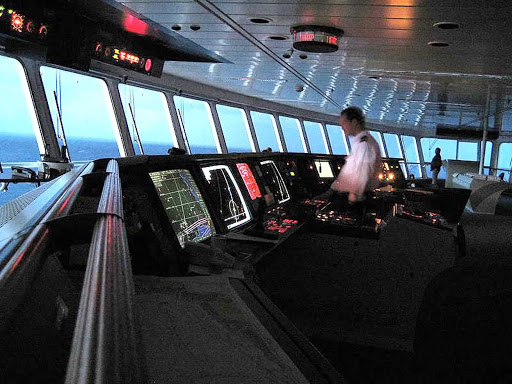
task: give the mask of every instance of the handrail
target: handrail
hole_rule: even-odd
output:
[[[61,195],[32,230],[22,241],[20,245],[16,244],[17,248],[14,252],[10,247],[3,249],[1,253],[5,253],[6,257],[0,257],[0,259],[8,259],[3,267],[0,271],[0,332],[5,328],[9,319],[25,295],[41,266],[45,260],[44,256],[46,255],[45,249],[50,237],[51,230],[47,224],[48,220],[64,215],[69,211],[78,196],[83,183],[82,176],[91,172],[93,168],[92,162],[90,165],[82,168],[81,173],[74,178],[63,185],[60,191]]]
[[[127,237],[122,214],[122,194],[117,162],[111,159],[107,168],[108,174],[104,184],[98,211],[101,215],[97,221],[94,229],[83,286],[66,378],[67,384],[88,383],[142,383],[141,362],[138,354],[132,305],[134,294],[134,288]]]

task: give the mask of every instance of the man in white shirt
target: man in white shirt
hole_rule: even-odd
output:
[[[340,124],[346,135],[354,137],[351,147],[351,154],[346,158],[346,162],[327,193],[338,192],[347,192],[349,202],[355,202],[360,201],[365,197],[365,192],[370,191],[378,186],[378,174],[382,165],[379,146],[369,132],[365,130],[365,120],[362,110],[356,107],[349,107],[341,112],[340,119]]]

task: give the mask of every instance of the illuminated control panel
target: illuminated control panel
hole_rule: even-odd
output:
[[[93,57],[97,60],[142,73],[153,76],[160,77],[162,72],[163,65],[163,61],[139,53],[122,47],[106,43],[98,40],[95,45],[94,53]]]
[[[288,219],[280,220],[275,219],[271,219],[266,222],[266,226],[265,230],[268,231],[280,233],[284,233],[293,228],[298,224],[297,220]]]
[[[439,227],[451,230],[447,225],[447,221],[439,212],[431,211],[425,211],[409,204],[396,204],[394,208],[394,212],[397,217],[400,217],[432,226]]]
[[[48,25],[40,20],[30,17],[21,10],[14,9],[0,3],[0,33],[6,34],[10,36],[33,42],[37,42],[42,43],[46,41],[49,29]]]

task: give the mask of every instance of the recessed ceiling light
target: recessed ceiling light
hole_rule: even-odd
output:
[[[447,47],[451,45],[450,43],[441,41],[430,41],[432,42],[428,42],[428,46],[429,45],[433,47]]]
[[[288,37],[280,35],[271,35],[273,36],[269,36],[268,39],[273,40],[280,41],[287,40],[288,38]]]
[[[271,22],[272,20],[268,18],[262,17],[255,17],[253,18],[249,18],[249,21],[256,24],[266,24]]]
[[[170,28],[175,31],[179,31],[181,30],[181,26],[176,24],[177,25],[174,25]]]
[[[196,24],[194,24],[190,26],[190,28],[191,30],[196,31],[200,30],[201,26]]]
[[[454,22],[438,22],[433,24],[433,27],[437,27],[437,28],[449,30],[457,29],[461,26],[458,23]]]

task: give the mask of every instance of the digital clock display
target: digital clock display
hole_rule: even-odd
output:
[[[112,46],[106,46],[101,42],[97,42],[95,50],[95,58],[102,61],[147,74],[151,74],[153,67],[153,59],[141,55],[123,48]]]

